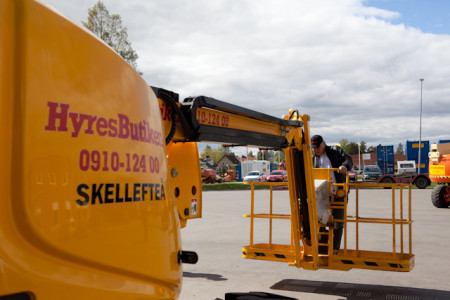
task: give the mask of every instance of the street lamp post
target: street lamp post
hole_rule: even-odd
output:
[[[420,80],[421,84],[421,88],[420,107],[420,123],[419,138],[419,142],[418,161],[418,174],[422,173],[421,172],[421,147],[422,149],[421,142],[422,123],[422,99],[423,83],[424,79],[422,78]]]

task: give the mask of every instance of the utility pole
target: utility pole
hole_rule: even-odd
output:
[[[422,124],[422,99],[423,83],[424,79],[422,78],[420,80],[421,84],[421,88],[420,107],[420,121],[419,140],[419,146],[418,157],[418,174],[422,173],[421,172],[421,149],[422,147],[421,142]]]

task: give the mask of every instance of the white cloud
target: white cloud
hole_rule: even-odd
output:
[[[332,144],[343,138],[353,141],[363,140],[370,144],[397,145],[419,137],[420,83],[419,78],[424,78],[422,140],[435,140],[450,137],[446,128],[450,128],[449,95],[450,36],[426,34],[416,29],[402,25],[394,25],[388,22],[399,17],[398,13],[364,6],[364,0],[327,0],[313,1],[285,0],[281,1],[269,0],[212,1],[204,0],[135,0],[131,1],[103,0],[109,11],[121,15],[133,46],[139,55],[138,65],[148,83],[178,92],[182,98],[194,95],[205,95],[279,117],[293,107],[310,115],[312,134],[321,134]],[[48,1],[74,20],[86,20],[88,8],[93,6],[96,1],[52,1]]]

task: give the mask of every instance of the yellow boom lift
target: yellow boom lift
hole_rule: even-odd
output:
[[[252,235],[249,245],[244,247],[243,257],[281,261],[307,269],[325,268],[343,270],[362,268],[382,270],[409,271],[415,266],[409,237],[409,247],[403,245],[404,226],[411,232],[411,204],[400,195],[400,214],[394,200],[397,188],[404,189],[403,185],[391,184],[392,190],[392,216],[385,218],[362,217],[358,212],[358,191],[361,186],[355,185],[357,208],[354,216],[347,215],[343,220],[330,219],[323,226],[318,221],[316,203],[315,179],[329,180],[329,170],[312,169],[308,116],[293,110],[281,119],[203,96],[188,98],[180,102],[176,93],[150,87],[133,69],[112,50],[86,30],[72,23],[41,2],[28,0],[0,0],[1,41],[0,156],[2,171],[0,186],[3,196],[0,202],[0,298],[5,299],[131,299],[143,298],[174,299],[181,293],[182,263],[196,263],[196,253],[182,250],[180,231],[189,219],[202,217],[202,189],[197,142],[202,141],[284,150],[287,162],[290,215],[260,214],[252,210],[249,214],[252,232],[254,221],[259,218],[287,219],[291,222],[290,245],[277,245],[272,243],[254,244]],[[358,245],[358,226],[363,223],[386,223],[393,228],[393,250],[386,252],[359,250]],[[332,245],[319,243],[319,227],[327,227],[330,243],[335,222],[357,225],[355,239],[345,232],[343,249],[333,254]],[[349,183],[341,184],[338,188],[328,183],[327,189],[333,200],[336,193],[347,198]],[[401,247],[397,247],[396,229],[400,228]],[[319,245],[328,249],[324,254],[319,253]],[[354,248],[350,249],[346,241],[351,239]],[[409,210],[403,211],[403,202],[409,205]],[[331,210],[339,205],[332,202]]]

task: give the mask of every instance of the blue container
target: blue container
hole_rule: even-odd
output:
[[[420,160],[421,166],[420,173],[428,173],[428,169],[429,161],[428,154],[430,150],[430,146],[429,141],[421,141],[422,144],[421,149],[421,155],[420,153],[421,158]],[[419,142],[417,141],[407,141],[406,148],[406,159],[409,160],[414,160],[418,166],[419,150]]]
[[[379,161],[377,162],[380,169],[383,174],[393,174],[395,173],[394,166],[394,162],[391,162]]]
[[[235,170],[236,168],[236,173],[237,181],[241,181],[243,180],[242,175],[242,166],[240,165],[236,165]]]
[[[377,164],[380,168],[382,173],[385,174],[394,174],[394,147],[392,146],[377,146]]]
[[[438,144],[449,143],[450,143],[450,140],[440,140],[439,139]]]
[[[270,165],[270,170],[269,174],[273,171],[278,169],[278,166],[276,164],[272,163]]]

